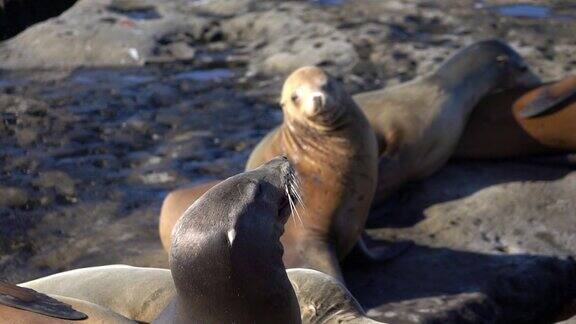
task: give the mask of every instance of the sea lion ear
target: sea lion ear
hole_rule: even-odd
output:
[[[383,147],[380,149],[382,150],[381,155],[389,157],[395,155],[398,150],[400,146],[401,136],[400,132],[397,128],[393,127],[384,132],[385,141]]]
[[[525,118],[530,118],[538,116],[553,109],[566,100],[576,95],[576,76],[571,76],[560,81],[552,85],[549,85],[542,88],[536,97],[525,105],[519,112],[520,117]]]
[[[57,300],[49,296],[28,288],[26,288],[0,281],[0,305],[3,305],[51,317],[70,320],[80,320],[88,318],[86,314],[79,312],[72,308],[72,306]]]

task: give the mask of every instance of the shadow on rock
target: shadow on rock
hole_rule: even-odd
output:
[[[491,187],[504,186],[510,183],[548,181],[553,181],[562,179],[572,171],[570,168],[541,160],[512,160],[488,161],[481,162],[473,161],[453,161],[430,178],[418,183],[411,183],[394,195],[382,206],[372,211],[368,225],[371,229],[383,227],[394,228],[410,227],[425,219],[425,210],[431,206],[468,197],[484,189]]]
[[[576,264],[571,260],[535,255],[503,255],[476,253],[443,248],[434,248],[423,246],[415,246],[410,251],[386,264],[364,264],[360,266],[349,262],[344,264],[344,272],[348,286],[353,294],[365,308],[369,316],[390,323],[550,323],[576,296]]]

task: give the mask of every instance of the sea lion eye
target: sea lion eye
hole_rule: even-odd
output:
[[[292,94],[291,99],[294,104],[296,104],[298,100],[298,95],[296,94]]]
[[[496,57],[496,61],[501,65],[507,64],[510,58],[506,55],[500,55]]]

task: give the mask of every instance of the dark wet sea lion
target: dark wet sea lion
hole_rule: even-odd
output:
[[[534,88],[521,88],[505,91],[489,96],[482,100],[472,113],[456,149],[454,153],[455,158],[479,159],[502,158],[576,151],[576,76],[569,76],[559,81],[547,83]]]
[[[481,98],[495,89],[516,86],[537,84],[539,80],[528,68],[518,53],[501,41],[489,40],[475,43],[459,51],[440,66],[436,71],[412,81],[393,87],[359,94],[353,97],[366,115],[376,133],[381,154],[378,172],[378,185],[374,199],[374,205],[378,205],[407,182],[420,180],[431,175],[444,165],[455,149],[469,115]]]
[[[216,180],[186,188],[172,191],[167,195],[163,202],[160,214],[159,223],[159,233],[162,245],[166,251],[170,251],[172,229],[178,220],[190,205],[211,188],[220,182],[220,180]]]
[[[282,246],[278,241],[283,232],[283,226],[289,216],[294,182],[294,171],[286,158],[281,157],[272,160],[259,168],[230,178],[213,187],[190,207],[178,221],[174,229],[170,257],[170,266],[177,293],[175,298],[157,319],[156,323],[300,323],[298,301],[282,264]]]
[[[272,131],[259,143],[250,156],[246,169],[253,169],[277,155],[284,154],[291,160],[300,177],[304,208],[299,208],[288,223],[281,240],[285,248],[284,261],[286,268],[309,268],[321,271],[341,280],[342,276],[339,263],[360,240],[375,188],[377,160],[377,147],[375,138],[368,122],[358,107],[338,82],[317,67],[303,67],[294,72],[287,78],[282,91],[281,103],[284,115],[284,122]],[[174,223],[171,219],[180,217],[179,213],[201,195],[212,183],[205,186],[175,191],[164,201],[160,224]],[[387,259],[404,248],[368,252],[361,243],[364,252],[375,259]],[[169,237],[169,227],[164,225],[160,234],[163,238]]]

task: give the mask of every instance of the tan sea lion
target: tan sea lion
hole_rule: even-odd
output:
[[[537,84],[539,80],[529,69],[518,53],[501,41],[489,40],[475,43],[459,51],[445,62],[435,71],[427,75],[401,85],[355,95],[354,99],[365,113],[377,136],[381,156],[378,171],[378,185],[374,199],[374,205],[379,205],[390,195],[407,182],[420,180],[431,175],[444,165],[455,149],[470,113],[483,96],[496,89],[516,86]]]
[[[114,312],[99,305],[84,301],[72,298],[53,295],[49,296],[30,289],[2,282],[0,282],[0,323],[21,324],[54,324],[71,323],[104,324],[113,323],[122,324],[127,323],[136,324],[137,322],[128,319]]]
[[[285,158],[277,158],[257,169],[227,179],[210,190],[188,209],[176,227],[171,257],[172,277],[168,270],[117,266],[97,267],[70,271],[22,284],[46,293],[57,293],[84,299],[120,313],[139,313],[125,309],[145,308],[157,310],[167,305],[165,297],[154,300],[135,301],[141,285],[150,285],[162,295],[171,291],[174,299],[162,313],[156,322],[241,323],[273,323],[280,322],[299,323],[301,313],[303,323],[318,323],[323,322],[378,323],[367,318],[361,307],[341,283],[327,275],[314,270],[302,269],[291,269],[285,272],[282,260],[282,246],[279,239],[282,234],[282,228],[290,212],[290,200],[297,199],[294,172]],[[127,295],[135,297],[125,305],[118,301]],[[142,280],[148,280],[149,284],[143,284]]]
[[[130,319],[149,324],[159,314],[175,295],[175,290],[169,269],[165,269],[134,267],[123,265],[107,265],[109,266],[93,267],[73,270],[60,273],[23,283],[19,286],[33,289],[43,293],[64,296],[85,301],[102,306]]]
[[[321,271],[342,280],[339,263],[352,249],[358,241],[363,252],[376,259],[386,259],[403,250],[401,246],[398,250],[367,251],[361,237],[374,192],[377,168],[377,144],[368,122],[358,107],[338,82],[316,67],[303,67],[292,73],[284,83],[281,100],[284,117],[283,123],[265,136],[253,151],[246,165],[247,170],[253,169],[277,155],[284,154],[292,161],[300,176],[304,208],[299,208],[288,224],[281,240],[285,248],[284,263],[287,268],[309,268]],[[164,201],[159,224],[171,224],[174,218],[179,218],[182,210],[196,199],[206,187],[197,187],[175,191]],[[169,226],[161,226],[160,235],[165,243],[170,234]]]
[[[534,88],[521,88],[505,91],[489,96],[482,100],[472,113],[456,149],[454,153],[455,158],[481,159],[502,158],[565,152],[576,152],[576,76],[569,76],[559,81],[547,83]]]

